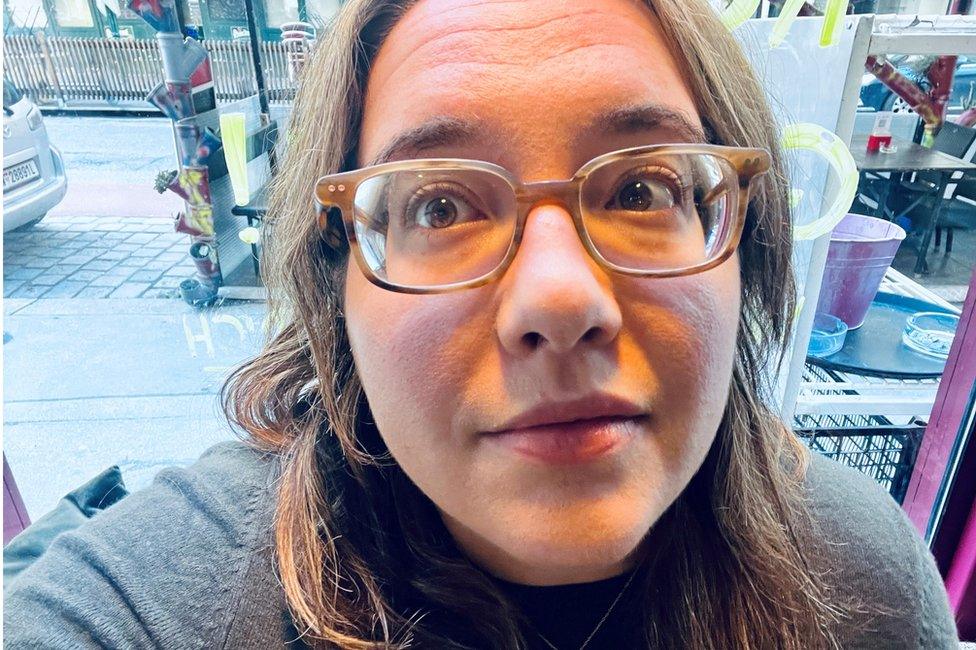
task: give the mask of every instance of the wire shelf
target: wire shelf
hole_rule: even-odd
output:
[[[884,419],[875,416],[861,417],[870,423],[857,428],[827,428],[797,429],[796,433],[810,449],[848,465],[871,477],[886,489],[899,504],[904,500],[916,458],[925,429],[924,423],[905,427],[876,422]]]

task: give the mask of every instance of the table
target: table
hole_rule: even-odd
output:
[[[857,136],[852,139],[850,150],[860,173],[873,172],[890,172],[897,174],[919,171],[932,171],[938,173],[940,180],[937,191],[938,200],[934,214],[924,228],[915,269],[915,273],[924,273],[928,271],[926,254],[931,238],[942,212],[944,192],[954,171],[976,171],[976,164],[972,163],[900,138],[892,138],[892,144],[898,149],[891,153],[867,153],[867,136]],[[883,211],[889,195],[891,186],[895,181],[894,174],[878,202],[878,216],[883,216]]]
[[[867,419],[882,415],[890,420],[905,423],[917,418],[928,418],[935,400],[940,379],[898,379],[860,376],[856,374],[824,369],[806,362],[795,411],[798,424],[818,423],[828,419],[835,426],[842,426],[852,422],[861,424]],[[917,298],[937,304],[958,315],[961,310],[893,268],[888,268],[881,284],[880,291]]]
[[[806,362],[801,382],[792,425],[810,447],[857,468],[872,477],[899,499],[905,495],[916,453],[929,420],[941,378],[903,379],[861,376],[851,373],[825,369]],[[889,267],[881,286],[882,291],[930,301],[958,314],[960,310],[901,273]]]

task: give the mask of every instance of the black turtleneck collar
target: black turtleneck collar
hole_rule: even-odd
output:
[[[560,650],[577,650],[594,629],[633,574],[633,570],[617,576],[592,582],[547,586],[534,586],[514,583],[492,576],[488,576],[496,585],[526,616],[534,627]],[[644,588],[642,576],[637,574],[629,585],[609,616],[586,647],[589,650],[632,647],[634,636],[638,632],[640,590]],[[530,648],[551,648],[529,629],[524,631]]]

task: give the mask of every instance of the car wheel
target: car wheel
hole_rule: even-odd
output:
[[[892,92],[886,99],[883,105],[883,110],[902,114],[914,114],[915,111],[912,108],[904,99]]]

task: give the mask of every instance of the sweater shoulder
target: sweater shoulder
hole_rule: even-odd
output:
[[[834,590],[835,598],[852,606],[853,613],[837,630],[842,647],[887,648],[954,648],[958,646],[957,633],[944,585],[932,554],[902,508],[879,483],[859,471],[813,451],[804,483],[812,520],[805,542],[807,560]]]
[[[49,646],[54,639],[57,647],[221,647],[240,635],[241,626],[254,624],[280,632],[281,605],[271,559],[277,461],[274,455],[264,454],[240,442],[223,442],[207,450],[192,466],[161,470],[150,487],[128,496],[73,531],[58,536],[44,554],[9,585],[5,593],[4,632],[13,647]],[[244,620],[241,610],[273,617],[271,621]],[[255,598],[268,601],[257,606]]]

